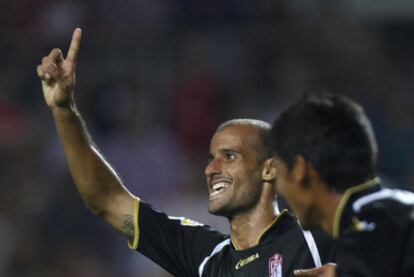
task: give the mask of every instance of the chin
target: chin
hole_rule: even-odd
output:
[[[208,211],[210,214],[222,216],[223,215],[223,211],[220,209],[214,208],[210,208],[209,206]]]
[[[209,213],[214,215],[227,217],[228,216],[228,212],[226,208],[227,207],[213,207],[209,206],[208,209],[208,211]]]

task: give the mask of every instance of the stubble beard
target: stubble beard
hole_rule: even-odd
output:
[[[234,199],[234,197],[229,198],[217,208],[211,207],[209,205],[208,212],[211,214],[218,216],[222,216],[227,218],[230,220],[235,217],[238,216],[249,213],[257,206],[260,200],[261,194],[261,188],[259,183],[255,180],[251,180],[250,183],[251,186],[257,186],[255,190],[251,190],[242,194],[238,199]],[[254,193],[247,193],[252,192]]]

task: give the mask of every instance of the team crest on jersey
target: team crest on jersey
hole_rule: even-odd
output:
[[[180,224],[183,226],[202,226],[205,225],[194,220],[183,217],[179,217],[169,216],[170,219],[175,220],[180,220]]]
[[[281,254],[276,253],[271,257],[269,259],[269,277],[282,277],[282,264],[283,258]]]

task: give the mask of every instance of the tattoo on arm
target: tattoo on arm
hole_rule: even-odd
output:
[[[134,223],[133,216],[131,215],[124,215],[123,225],[122,228],[122,232],[126,235],[128,239],[133,239],[134,237]]]

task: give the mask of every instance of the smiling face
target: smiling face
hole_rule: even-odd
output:
[[[224,128],[215,133],[211,141],[210,148],[209,161],[205,171],[209,193],[209,205],[208,209],[210,213],[230,217],[248,211],[258,203],[262,189],[262,179],[261,175],[264,162],[259,161],[259,156],[261,144],[258,127],[250,125],[235,125]]]

